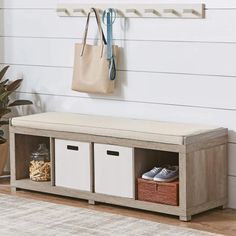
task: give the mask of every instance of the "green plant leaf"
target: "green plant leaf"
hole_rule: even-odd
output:
[[[1,108],[0,111],[0,118],[5,115],[11,112],[11,109],[5,108]]]
[[[0,81],[1,81],[9,67],[10,66],[5,66],[0,72]]]
[[[4,86],[3,85],[1,86],[0,84],[0,95],[2,95],[5,91],[6,93],[6,90]]]
[[[5,92],[0,93],[0,102],[5,100],[12,92],[7,91],[3,91]]]
[[[11,83],[7,85],[6,86],[6,90],[10,92],[12,92],[16,90],[21,84],[23,80],[24,79],[20,79],[16,80]]]
[[[17,100],[13,102],[8,105],[8,107],[18,106],[25,105],[29,105],[33,104],[31,101],[27,100]]]
[[[9,67],[8,65],[1,70],[0,71],[0,127],[4,125],[5,125],[9,124],[9,120],[8,118],[1,120],[1,118],[5,115],[12,112],[10,108],[14,106],[29,105],[33,104],[32,103],[31,101],[25,100],[17,100],[10,103],[9,100],[9,95],[11,95],[14,91],[18,89],[21,84],[23,80],[21,79],[20,79],[13,81],[9,81],[8,79],[4,80],[3,79],[3,78]],[[6,142],[6,139],[2,137],[4,136],[3,130],[0,129],[0,144],[2,144]]]
[[[0,83],[0,86],[2,86],[6,85],[9,80],[7,79],[3,81]]]

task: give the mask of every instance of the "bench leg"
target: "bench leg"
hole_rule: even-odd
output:
[[[88,200],[88,203],[91,205],[96,205],[96,202],[93,200]]]
[[[186,221],[184,222],[191,221],[191,216],[179,216],[180,221]]]
[[[17,188],[15,187],[11,187],[11,194],[16,194]]]
[[[224,209],[228,208],[226,204],[221,206],[220,205],[220,209],[224,210]]]

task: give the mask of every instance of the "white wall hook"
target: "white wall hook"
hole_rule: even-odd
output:
[[[153,9],[145,9],[144,11],[145,13],[149,13],[159,16],[161,15],[157,10]]]
[[[121,17],[125,17],[125,14],[119,9],[115,9],[118,16]]]
[[[183,13],[192,14],[198,16],[200,15],[199,12],[195,11],[197,10],[191,9],[183,9]]]
[[[180,14],[174,9],[164,9],[164,13],[166,13],[171,14],[176,16],[180,16]]]
[[[99,14],[103,14],[104,10],[102,9],[97,9]]]
[[[68,12],[67,8],[59,8],[56,10],[58,14],[63,15],[69,15],[69,10]]]
[[[130,13],[134,14],[138,16],[140,15],[138,11],[135,9],[126,9],[126,13]]]
[[[73,13],[77,13],[81,14],[85,16],[86,14],[85,10],[81,8],[77,8],[79,9],[73,9]]]

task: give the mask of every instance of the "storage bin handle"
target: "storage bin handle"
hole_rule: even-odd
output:
[[[78,151],[79,149],[79,147],[78,146],[68,145],[67,146],[68,151],[69,150]]]
[[[117,151],[115,151],[107,150],[107,155],[118,156],[119,156],[119,152]]]

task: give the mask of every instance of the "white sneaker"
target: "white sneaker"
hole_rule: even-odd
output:
[[[142,178],[148,180],[153,180],[154,176],[155,176],[160,172],[162,172],[160,171],[164,168],[160,167],[154,167],[153,169],[147,172],[142,175]]]
[[[154,178],[154,181],[166,182],[170,182],[176,180],[179,176],[179,167],[177,166],[172,166],[168,168],[164,168],[158,173],[157,174]]]

